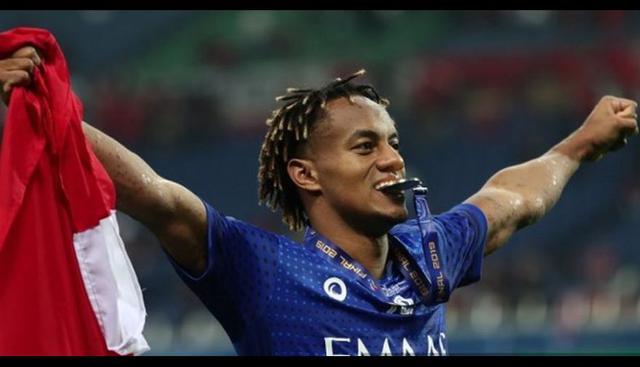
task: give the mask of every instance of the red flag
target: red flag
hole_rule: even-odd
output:
[[[119,235],[115,214],[115,190],[112,182],[85,139],[81,126],[83,106],[71,89],[65,58],[54,37],[46,29],[18,28],[0,34],[0,58],[6,58],[22,46],[34,45],[40,53],[44,62],[33,72],[31,85],[27,88],[14,88],[8,110],[0,153],[0,355],[106,355],[139,354],[149,349],[142,333],[146,314],[139,285]]]

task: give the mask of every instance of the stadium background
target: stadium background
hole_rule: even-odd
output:
[[[507,11],[1,11],[0,29],[29,25],[53,31],[66,55],[76,91],[86,106],[85,118],[142,156],[162,175],[185,185],[226,213],[284,234],[288,232],[277,216],[257,204],[257,157],[267,116],[286,87],[318,86],[335,77],[366,68],[367,80],[391,100],[390,112],[397,122],[410,175],[421,177],[430,189],[430,206],[439,213],[470,196],[496,170],[540,155],[579,125],[601,95],[611,94],[640,99],[640,13],[632,11]],[[628,147],[595,164],[587,164],[575,175],[555,209],[536,225],[518,233],[507,247],[486,259],[482,282],[454,292],[448,308],[450,354],[640,353],[640,142],[636,136]],[[149,315],[145,333],[153,349],[148,355],[234,355],[234,351],[223,330],[175,274],[150,232],[125,215],[120,215],[121,231],[141,283]]]

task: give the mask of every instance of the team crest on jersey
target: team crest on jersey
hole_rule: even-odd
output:
[[[369,286],[371,290],[376,291],[381,288],[375,283],[376,282],[372,279],[368,279]]]
[[[398,295],[394,297],[393,301],[396,305],[390,307],[386,312],[392,314],[398,311],[403,315],[409,315],[413,314],[414,308],[414,300],[409,298],[405,298]]]
[[[347,295],[347,290],[346,285],[342,279],[335,277],[329,277],[324,283],[323,288],[326,294],[330,297],[341,302],[345,300]]]

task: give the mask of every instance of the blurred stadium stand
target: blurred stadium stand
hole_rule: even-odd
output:
[[[429,185],[432,210],[441,212],[467,198],[500,168],[538,156],[580,125],[600,95],[611,94],[640,99],[640,12],[634,11],[489,11],[0,11],[0,27],[29,26],[48,28],[56,35],[68,59],[75,89],[86,105],[86,120],[113,136],[146,159],[161,174],[182,183],[226,213],[281,233],[287,233],[278,216],[257,205],[257,158],[266,119],[275,105],[274,98],[290,86],[318,86],[331,78],[365,68],[368,80],[391,101],[390,112],[398,124],[407,168]],[[640,196],[640,142],[636,136],[627,147],[595,164],[587,164],[575,175],[556,207],[539,223],[516,234],[508,246],[486,259],[482,282],[456,291],[448,306],[450,354],[640,353]],[[122,233],[143,288],[149,316],[146,333],[153,350],[148,355],[220,355],[235,354],[222,328],[176,276],[150,232],[123,214],[120,219]]]

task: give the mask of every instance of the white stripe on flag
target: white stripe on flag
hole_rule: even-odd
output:
[[[73,241],[79,266],[88,296],[104,336],[108,349],[122,355],[130,354],[139,355],[150,349],[142,333],[145,321],[146,313],[141,290],[136,276],[119,233],[119,229],[116,217],[116,211],[111,211],[111,215],[101,220],[98,226],[82,232],[74,234]]]

